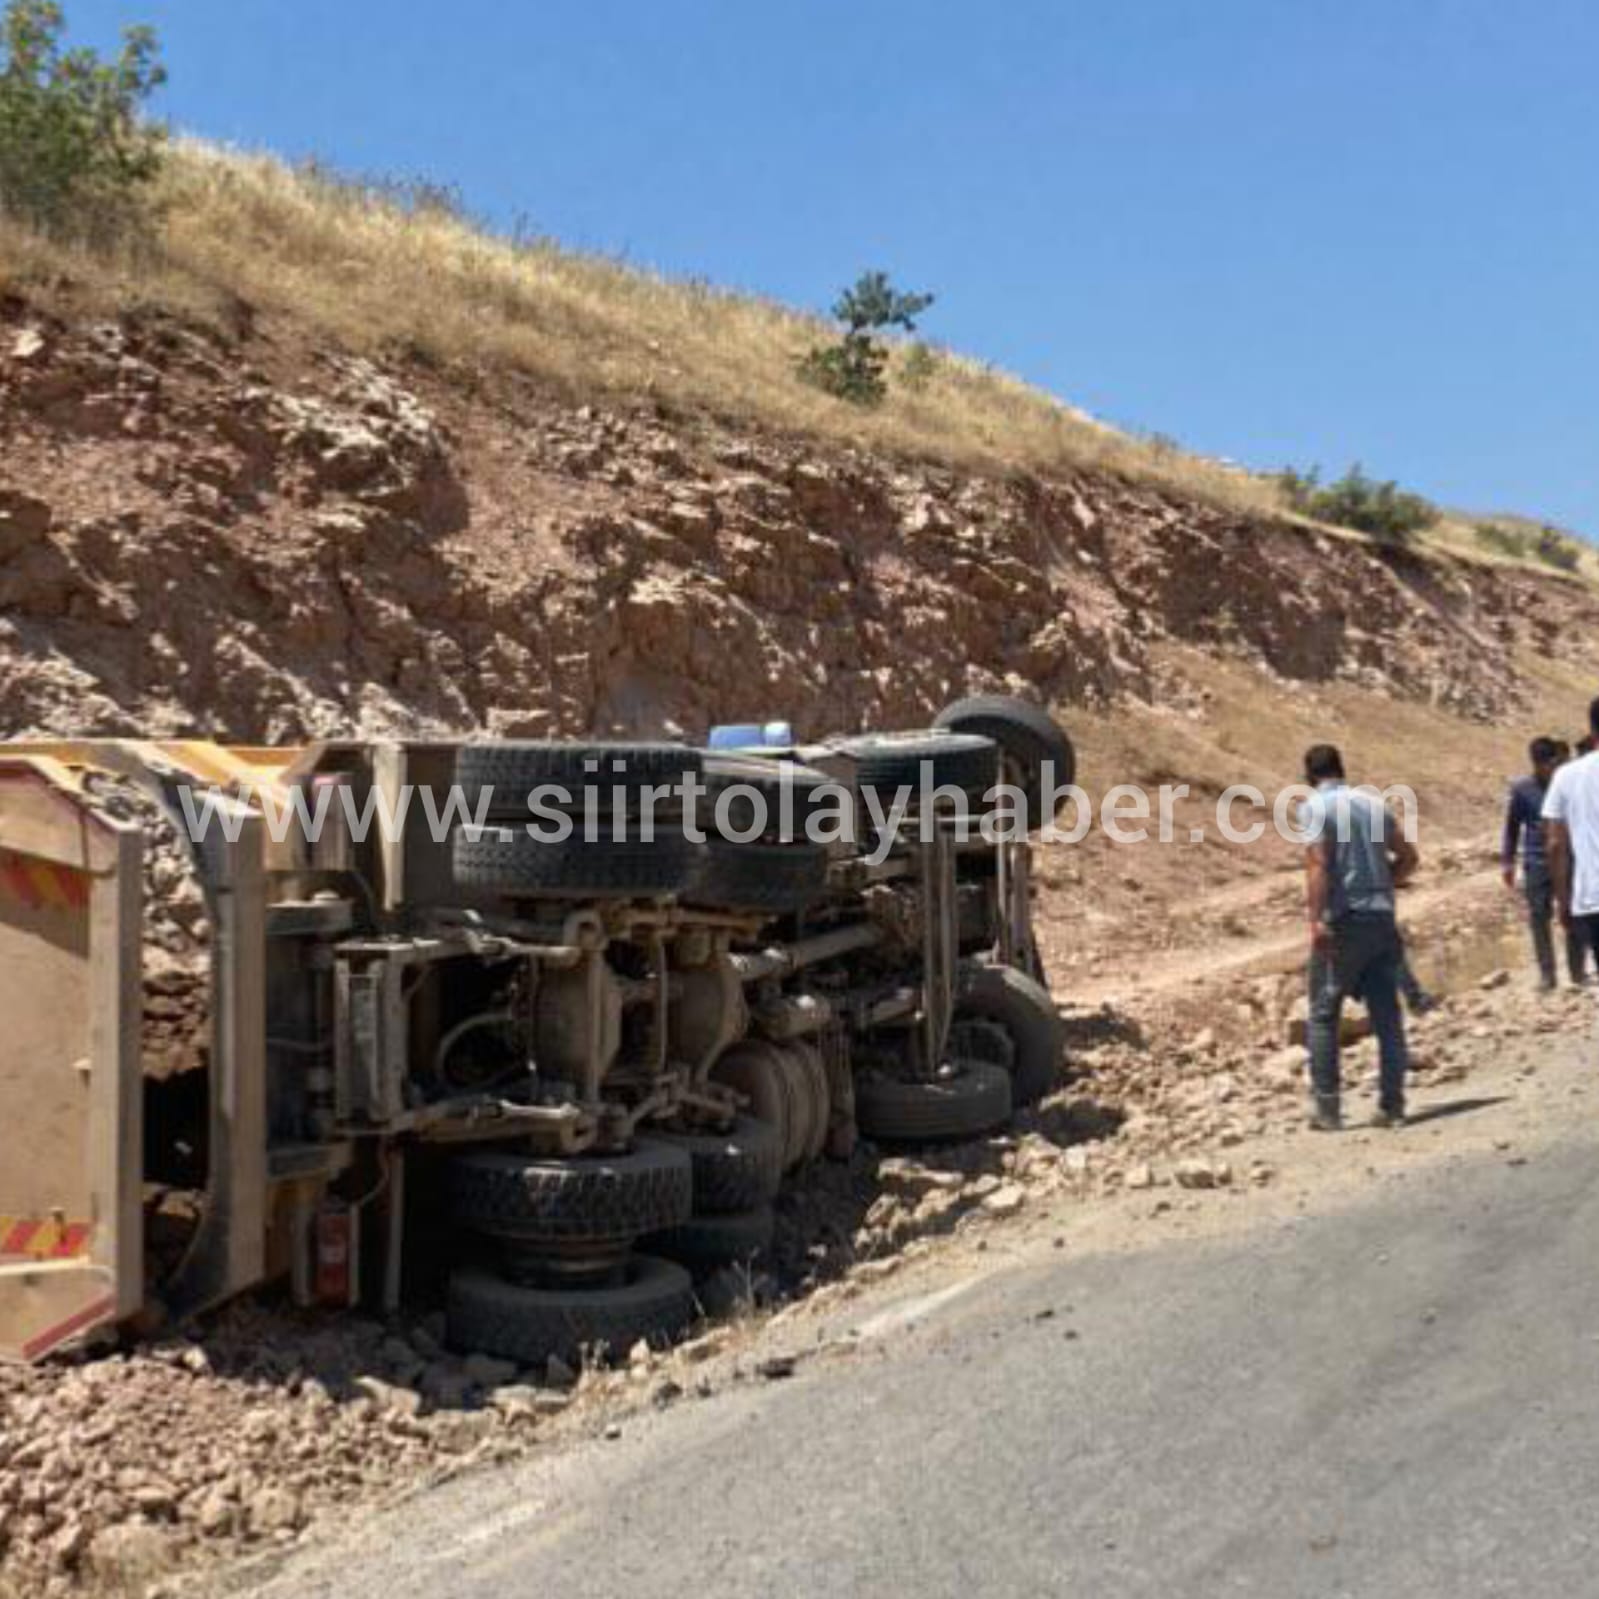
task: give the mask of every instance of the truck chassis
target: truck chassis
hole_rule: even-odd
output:
[[[999,780],[1037,798],[1045,761],[1070,782],[1070,742],[1036,707],[994,697],[951,706],[934,729],[729,753],[665,744],[334,742],[274,751],[189,741],[59,740],[0,744],[0,977],[9,1025],[0,1044],[0,1088],[14,1108],[0,1151],[0,1353],[26,1360],[97,1329],[159,1325],[280,1277],[298,1302],[445,1303],[451,1343],[530,1363],[674,1337],[693,1320],[704,1275],[757,1257],[772,1241],[772,1202],[785,1178],[817,1158],[849,1156],[857,1139],[932,1141],[989,1132],[1057,1081],[1062,1041],[1030,932],[1027,838],[995,835],[974,823]],[[152,1078],[143,1046],[144,869],[163,825],[188,847],[207,913],[206,1031],[189,1072]],[[525,829],[527,790],[598,768],[627,773],[601,836],[546,844]],[[349,816],[395,816],[398,795],[423,789],[504,796],[442,834],[410,809],[401,825],[361,833]],[[670,810],[652,839],[636,837],[632,784],[688,775],[700,786],[692,814]],[[868,799],[921,776],[899,835],[883,846]],[[789,791],[781,822],[726,837],[716,815]],[[800,823],[824,794],[852,818],[847,836],[818,841]],[[319,830],[280,822],[336,795]],[[191,843],[196,793],[211,810],[205,835]]]

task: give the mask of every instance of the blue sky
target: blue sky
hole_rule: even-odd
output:
[[[77,36],[104,43],[128,20],[156,24],[173,78],[159,109],[185,130],[355,169],[453,182],[485,218],[819,309],[867,265],[938,295],[926,335],[999,364],[1102,416],[1259,466],[1355,461],[1464,508],[1508,508],[1599,531],[1595,372],[1599,370],[1599,7],[1586,0],[1123,0],[1017,0],[987,5],[900,0],[583,0],[336,0],[66,0]]]

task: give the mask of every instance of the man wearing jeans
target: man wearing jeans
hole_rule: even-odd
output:
[[[1543,817],[1547,825],[1547,842],[1557,910],[1563,927],[1586,943],[1599,961],[1599,749],[1593,749],[1556,770],[1544,800]],[[1599,697],[1591,703],[1589,712],[1592,734],[1599,738]]]
[[[1521,862],[1522,888],[1543,989],[1552,991],[1557,985],[1556,953],[1551,928],[1555,910],[1553,881],[1549,871],[1543,837],[1542,811],[1547,791],[1559,763],[1559,750],[1553,739],[1541,736],[1530,744],[1531,774],[1515,780],[1510,790],[1503,833],[1501,864],[1505,887],[1515,890],[1518,853]],[[1582,983],[1581,948],[1575,940],[1568,940],[1568,963],[1573,984]]]
[[[1340,1022],[1345,997],[1363,998],[1379,1043],[1381,1087],[1374,1126],[1393,1127],[1403,1124],[1408,1057],[1397,987],[1403,955],[1396,918],[1395,889],[1412,875],[1420,858],[1414,846],[1403,837],[1378,796],[1348,787],[1340,751],[1329,745],[1316,745],[1305,754],[1306,780],[1316,791],[1302,808],[1300,822],[1307,836],[1307,905],[1310,937],[1307,1037],[1312,1085],[1310,1125],[1316,1131],[1337,1131],[1341,1126]]]

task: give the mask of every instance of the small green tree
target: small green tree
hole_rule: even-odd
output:
[[[1439,520],[1436,507],[1420,495],[1400,489],[1396,482],[1370,478],[1357,463],[1338,479],[1322,487],[1317,468],[1302,472],[1290,467],[1276,475],[1281,493],[1292,508],[1319,520],[1364,531],[1383,539],[1402,541]]]
[[[902,293],[892,286],[885,272],[867,271],[836,301],[831,314],[844,328],[838,344],[813,347],[800,362],[800,376],[827,392],[856,404],[876,405],[887,395],[885,375],[890,352],[878,335],[890,327],[913,333],[917,317],[934,302],[931,294]]]
[[[164,131],[141,118],[141,107],[165,79],[154,32],[145,26],[126,29],[118,57],[105,61],[87,48],[63,50],[64,15],[54,0],[10,0],[0,18],[0,209],[48,232],[102,242],[124,229],[136,212],[140,193],[158,174]]]

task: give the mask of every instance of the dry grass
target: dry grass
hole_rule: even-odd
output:
[[[827,396],[796,377],[796,362],[811,344],[830,335],[826,324],[768,301],[671,280],[541,241],[522,243],[488,235],[442,206],[420,205],[288,167],[278,160],[185,142],[175,145],[161,182],[162,221],[153,244],[114,263],[71,254],[11,230],[0,234],[0,272],[34,286],[66,276],[85,294],[120,303],[152,299],[215,316],[236,296],[262,310],[293,315],[359,350],[399,344],[435,358],[505,362],[588,399],[622,395],[752,421],[774,429],[989,469],[1092,468],[1257,512],[1277,509],[1275,489],[1262,480],[1157,442],[1125,435],[988,366],[939,350],[910,383],[894,382],[888,403],[868,412]]]
[[[489,235],[445,206],[289,167],[271,156],[238,154],[191,140],[174,145],[160,182],[160,223],[149,243],[113,261],[63,249],[0,222],[0,278],[106,307],[151,301],[225,319],[238,301],[303,322],[360,351],[399,346],[442,362],[469,360],[517,367],[582,399],[640,398],[819,439],[989,470],[1089,470],[1175,491],[1232,509],[1314,526],[1286,509],[1273,481],[1183,451],[1168,440],[1124,434],[990,366],[942,350],[916,359],[911,381],[908,345],[896,350],[889,400],[879,409],[862,411],[799,380],[796,362],[812,344],[831,335],[827,324],[769,301],[655,275],[543,241],[520,242]],[[1484,564],[1536,565],[1484,549],[1467,519],[1449,516],[1423,540]],[[1599,561],[1590,551],[1581,570],[1592,578]]]
[[[1487,517],[1469,517],[1450,512],[1433,532],[1433,541],[1482,564],[1511,567],[1591,583],[1599,579],[1599,549],[1582,537],[1557,528],[1577,549],[1577,565],[1569,571],[1530,554],[1522,556],[1497,548],[1483,539],[1477,529],[1483,523],[1493,524],[1534,539],[1545,524],[1504,512]]]

